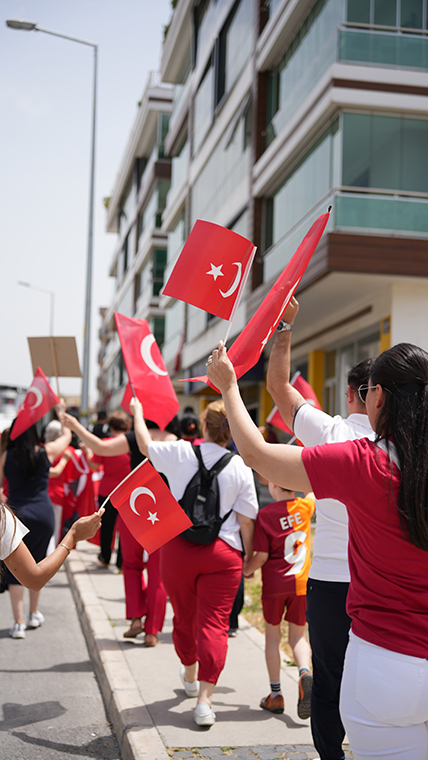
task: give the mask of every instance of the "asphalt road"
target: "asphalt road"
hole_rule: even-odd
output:
[[[106,714],[65,572],[61,570],[42,591],[39,608],[45,617],[45,624],[38,629],[27,631],[25,640],[12,640],[7,633],[13,621],[8,591],[0,595],[0,672],[1,694],[0,725],[0,756],[2,760],[94,760],[121,760],[119,747]],[[24,593],[24,610],[28,612],[28,592]]]

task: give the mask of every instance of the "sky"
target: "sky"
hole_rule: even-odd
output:
[[[0,352],[0,385],[30,386],[33,374],[27,337],[49,336],[51,299],[49,294],[18,285],[19,280],[54,292],[54,336],[75,336],[81,369],[83,365],[83,344],[89,205],[91,131],[92,120],[93,48],[40,32],[15,30],[5,27],[6,19],[14,18],[35,22],[41,28],[98,44],[97,109],[90,376],[89,393],[92,404],[97,398],[99,308],[110,304],[114,280],[107,275],[117,238],[105,230],[106,216],[103,199],[111,194],[149,72],[160,68],[163,28],[171,18],[171,0],[72,0],[0,0],[0,253],[2,265]],[[81,379],[59,378],[60,393],[66,395],[81,395]]]

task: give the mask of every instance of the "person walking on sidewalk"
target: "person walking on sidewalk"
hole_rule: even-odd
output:
[[[226,660],[230,612],[241,580],[243,567],[242,544],[247,561],[252,556],[254,524],[258,508],[253,473],[244,464],[240,456],[234,455],[218,474],[218,483],[220,499],[220,517],[224,518],[217,538],[208,544],[193,543],[178,535],[161,549],[161,575],[174,610],[173,633],[174,646],[182,664],[180,675],[187,697],[198,697],[193,720],[200,726],[212,726],[217,718],[212,708],[212,694]],[[155,468],[166,476],[173,496],[179,501],[182,497],[188,484],[199,469],[198,459],[191,441],[161,442],[153,441],[144,421],[141,403],[136,399],[131,400],[131,409],[134,413],[134,428],[141,453],[148,456]],[[199,447],[205,468],[210,469],[225,455],[225,448],[231,436],[223,402],[217,401],[210,403],[201,416],[204,440]]]
[[[157,634],[162,630],[166,608],[166,595],[160,574],[160,550],[156,551],[148,556],[119,516],[119,530],[122,552],[122,568],[124,576],[126,611],[126,617],[131,620],[131,626],[124,634],[124,638],[134,638],[144,632],[146,647],[154,647],[158,642]],[[87,430],[72,416],[64,413],[60,416],[62,424],[71,428],[87,447],[100,457],[117,457],[130,454],[131,470],[138,466],[143,459],[137,444],[134,430],[123,432],[114,437],[102,440]],[[152,435],[159,434],[176,439],[176,436],[160,430],[154,430]],[[149,577],[147,587],[144,576],[145,567]],[[142,617],[145,617],[143,629]]]
[[[295,493],[270,482],[267,487],[274,502],[264,507],[257,515],[254,538],[254,556],[244,567],[244,575],[249,578],[257,569],[262,568],[262,602],[265,625],[265,655],[271,690],[270,694],[261,700],[260,707],[278,714],[285,712],[280,680],[281,660],[280,655],[281,633],[281,620],[285,610],[284,620],[288,620],[288,641],[299,671],[299,680],[297,713],[302,720],[310,717],[310,707],[312,684],[312,675],[310,671],[310,647],[305,637],[306,587],[310,562],[310,538],[311,518],[315,509],[313,494],[309,492],[304,499],[295,497]]]
[[[130,454],[122,454],[115,456],[105,456],[94,453],[88,459],[88,463],[91,469],[97,471],[102,467],[104,472],[103,476],[100,482],[98,501],[100,507],[105,501],[105,512],[100,532],[100,552],[97,559],[105,566],[109,566],[111,557],[111,550],[118,512],[109,500],[106,502],[108,496],[114,489],[131,471]],[[100,440],[108,441],[128,432],[131,426],[131,418],[124,411],[115,411],[108,417],[108,424],[111,435]],[[121,570],[122,564],[121,549],[119,537],[116,565]]]
[[[339,710],[340,688],[351,620],[345,610],[350,578],[348,559],[348,517],[345,505],[334,498],[317,500],[317,509],[312,564],[310,568],[307,591],[307,617],[312,654],[313,684],[311,699],[311,729],[315,746],[322,760],[344,760],[343,742],[345,733]],[[276,332],[270,356],[267,377],[267,387],[285,422],[306,447],[363,438],[374,439],[375,435],[371,427],[366,408],[358,393],[358,386],[368,384],[372,359],[358,362],[348,373],[347,402],[348,417],[331,416],[311,406],[290,383],[290,363],[291,329],[297,316],[299,307],[297,300],[293,297],[283,315],[284,324],[280,327],[290,327]],[[344,476],[339,470],[335,476],[341,480]]]

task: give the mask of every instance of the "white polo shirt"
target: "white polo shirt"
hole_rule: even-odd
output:
[[[237,513],[255,520],[258,512],[258,503],[252,470],[246,466],[239,455],[235,455],[219,474],[218,479],[220,499],[220,516],[224,517],[231,508],[232,513],[223,524],[219,533],[219,537],[235,549],[242,550]],[[177,501],[181,499],[188,484],[198,469],[198,461],[192,445],[189,441],[179,440],[168,442],[151,442],[148,447],[148,456],[156,470],[165,474],[168,479],[170,490]],[[201,446],[202,459],[207,469],[211,469],[218,460],[225,454],[227,450],[215,443],[203,442]]]
[[[346,508],[343,503],[333,499],[316,500],[317,517],[316,521],[312,564],[309,573],[309,577],[317,580],[341,582],[350,582],[348,560],[348,517]],[[324,412],[313,407],[309,404],[304,404],[299,408],[294,421],[294,432],[298,439],[307,447],[328,443],[339,442],[364,438],[374,440],[375,434],[372,429],[367,415],[354,413],[345,419],[339,416],[332,417]],[[341,473],[337,472],[337,477],[341,477]]]
[[[6,559],[19,545],[23,538],[29,531],[18,519],[13,517],[9,510],[2,506],[0,507],[1,513],[0,530],[3,531],[0,540],[0,560]]]

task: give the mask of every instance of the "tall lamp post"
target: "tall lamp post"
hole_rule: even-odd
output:
[[[90,171],[90,186],[87,253],[86,287],[84,333],[83,373],[82,382],[81,405],[81,414],[86,425],[89,408],[89,375],[90,353],[90,338],[92,295],[93,236],[94,206],[95,162],[95,144],[96,110],[97,62],[97,45],[88,41],[40,28],[33,22],[14,19],[8,19],[5,24],[10,28],[20,30],[42,32],[92,47],[94,52],[93,89],[92,122],[92,137]]]
[[[50,309],[49,334],[52,338],[54,334],[54,310],[55,296],[55,292],[44,287],[36,286],[24,281],[18,281],[17,284],[31,289],[46,293],[50,295]]]

